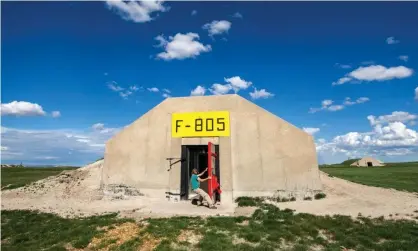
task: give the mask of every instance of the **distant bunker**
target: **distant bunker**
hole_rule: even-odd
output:
[[[377,167],[386,166],[381,161],[371,157],[363,157],[363,158],[356,161],[349,166],[366,167]]]
[[[211,181],[201,183],[201,188],[205,190],[215,199],[231,203],[235,199],[242,196],[287,196],[298,197],[309,196],[316,191],[321,190],[321,185],[314,141],[312,136],[238,95],[208,96],[171,98],[166,99],[141,117],[125,128],[106,143],[104,162],[101,181],[103,186],[122,184],[138,188],[146,197],[167,198],[174,201],[190,199],[194,194],[191,190],[190,183],[191,172],[194,167],[201,173],[207,166],[212,177]],[[202,178],[208,177],[206,173]]]

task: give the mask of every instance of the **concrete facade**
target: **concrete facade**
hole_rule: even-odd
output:
[[[306,194],[312,191],[322,190],[314,141],[312,136],[256,105],[237,95],[222,95],[218,96],[207,96],[176,98],[168,98],[128,126],[112,138],[106,144],[102,181],[103,185],[116,184],[124,184],[136,187],[147,196],[164,198],[167,192],[180,193],[180,182],[181,164],[174,165],[169,172],[169,163],[165,158],[174,157],[181,157],[181,145],[204,145],[210,142],[219,145],[219,159],[222,194],[222,202],[229,201],[241,196],[272,196],[278,193]],[[171,114],[183,112],[202,112],[205,111],[230,111],[230,137],[200,138],[171,138]]]
[[[356,161],[349,166],[366,167],[368,167],[370,162],[372,167],[377,166],[385,166],[382,162],[374,158],[370,157],[365,157],[361,159],[357,161]]]

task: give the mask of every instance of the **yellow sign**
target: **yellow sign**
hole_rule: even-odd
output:
[[[226,137],[230,136],[230,128],[229,111],[211,111],[209,112],[201,112],[179,113],[172,113],[172,137],[178,138],[183,137]]]

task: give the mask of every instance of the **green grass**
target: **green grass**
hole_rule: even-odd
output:
[[[85,248],[90,242],[93,237],[103,232],[97,229],[99,227],[107,226],[132,220],[125,219],[118,219],[115,214],[101,216],[97,216],[81,219],[67,219],[56,216],[56,215],[23,210],[17,210],[15,211],[2,211],[1,220],[1,238],[2,242],[1,247],[3,251],[14,250],[18,251],[23,250],[67,250],[63,247],[69,243],[75,248]]]
[[[199,217],[179,217],[152,219],[143,220],[140,224],[146,223],[144,228],[135,237],[112,250],[137,250],[144,242],[145,237],[156,240],[156,250],[188,250],[192,249],[207,250],[307,250],[311,247],[319,247],[323,250],[341,250],[341,246],[357,250],[415,250],[418,245],[418,224],[413,221],[405,221],[386,220],[381,217],[373,219],[361,217],[356,219],[346,216],[316,216],[308,214],[295,214],[291,209],[281,210],[273,205],[256,202],[260,206],[251,217],[209,217],[204,219]],[[65,250],[64,246],[69,243],[78,248],[85,248],[93,237],[103,233],[96,228],[118,223],[124,221],[112,215],[79,219],[65,219],[49,214],[26,211],[3,211],[2,216],[1,230],[2,250]],[[195,244],[179,239],[179,235],[185,230],[189,231],[187,236],[199,236]],[[102,243],[103,246],[115,242],[115,240],[109,240]]]
[[[30,183],[38,180],[43,179],[49,176],[56,175],[60,173],[65,170],[73,170],[77,168],[73,167],[59,167],[53,168],[47,167],[49,168],[1,168],[1,185],[2,189],[11,189],[24,186]]]
[[[418,162],[413,162],[409,163],[403,163],[389,164],[383,167],[375,167],[371,168],[361,167],[337,167],[333,166],[329,167],[321,168],[321,170],[329,174],[329,175],[345,179],[354,182],[366,185],[379,187],[390,188],[412,192],[418,192]]]

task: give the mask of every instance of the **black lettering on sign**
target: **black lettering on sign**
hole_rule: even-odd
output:
[[[179,123],[184,121],[182,120],[176,120],[176,134],[178,131],[179,126],[180,128],[180,124]]]
[[[225,125],[224,118],[218,118],[217,120],[217,124],[220,125],[221,125],[221,127],[217,127],[217,130],[220,131],[225,131]]]
[[[212,118],[208,118],[207,120],[206,118],[206,130],[209,131],[213,131],[214,129],[214,122]]]
[[[203,120],[200,118],[196,119],[195,120],[195,130],[196,132],[200,132],[203,131],[203,125],[202,127],[203,123]]]

